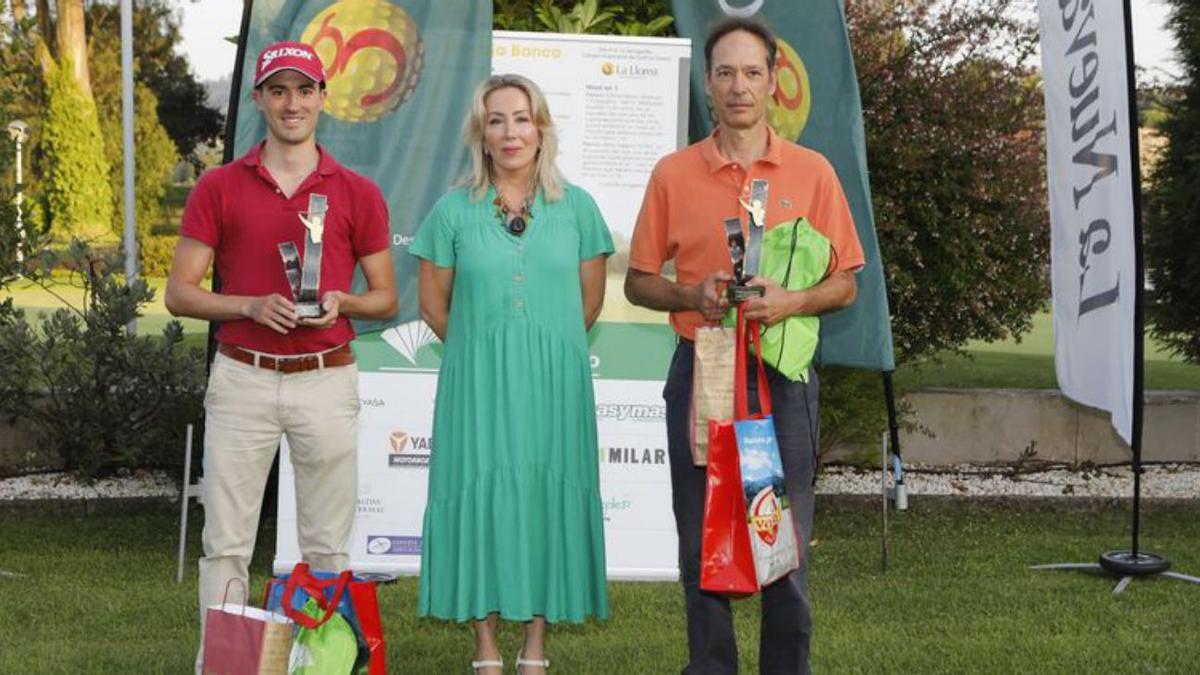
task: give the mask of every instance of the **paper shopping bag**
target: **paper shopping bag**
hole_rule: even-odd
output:
[[[228,604],[223,603],[206,608],[203,654],[203,674],[208,675],[285,675],[288,671],[288,659],[292,644],[293,622],[284,616],[239,604]]]
[[[719,326],[707,326],[697,329],[694,346],[692,397],[690,411],[690,438],[694,464],[698,466],[706,466],[708,459],[708,425],[710,419],[727,420],[733,416],[733,395],[736,334],[734,328]]]

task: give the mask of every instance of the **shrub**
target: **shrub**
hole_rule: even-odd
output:
[[[128,286],[116,273],[123,263],[119,257],[99,254],[76,240],[63,255],[44,252],[38,268],[48,270],[58,267],[72,269],[72,282],[81,285],[85,296],[81,306],[54,311],[38,329],[18,309],[0,317],[0,362],[4,384],[0,386],[0,414],[31,421],[43,446],[60,452],[69,470],[89,478],[142,467],[178,469],[178,456],[185,424],[201,418],[205,375],[203,354],[184,348],[181,323],[172,320],[159,336],[131,336],[125,327],[140,314],[141,307],[153,298],[153,290],[141,279]],[[34,277],[37,282],[53,291],[54,281],[41,272]]]

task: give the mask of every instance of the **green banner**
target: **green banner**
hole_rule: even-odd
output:
[[[459,130],[475,86],[490,74],[492,2],[485,0],[349,0],[258,0],[252,4],[243,68],[242,103],[236,124],[235,156],[241,156],[266,135],[266,125],[250,100],[256,55],[265,45],[278,40],[299,40],[313,45],[326,67],[328,96],[316,138],[342,164],[377,181],[388,203],[400,310],[394,321],[357,324],[360,334],[417,319],[417,263],[406,251],[423,216],[433,204],[467,169],[467,157]]]
[[[712,132],[713,123],[704,86],[705,64],[703,48],[708,26],[727,15],[758,18],[777,32],[778,87],[773,99],[769,102],[768,121],[781,137],[800,143],[825,155],[836,169],[851,208],[866,259],[866,266],[858,275],[858,300],[849,308],[822,316],[820,345],[816,359],[821,364],[884,370],[895,369],[889,313],[871,201],[860,98],[841,0],[737,0],[671,0],[679,35],[693,39],[690,133],[693,142]]]
[[[589,349],[593,376],[600,379],[664,381],[676,344],[675,332],[666,324],[599,322],[589,333]],[[405,373],[437,373],[445,348],[421,320],[411,322],[359,337],[353,344],[359,372],[370,373],[400,372]]]

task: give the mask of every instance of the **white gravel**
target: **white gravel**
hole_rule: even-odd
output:
[[[1132,496],[1132,472],[1129,466],[1102,467],[1083,470],[1058,467],[1034,471],[1009,467],[984,467],[968,465],[949,466],[905,466],[905,481],[910,497],[924,495],[1060,497],[1124,498]],[[0,480],[0,500],[61,499],[88,499],[146,497],[176,498],[180,486],[166,474],[159,472],[139,472],[133,476],[112,478],[85,483],[66,473],[49,473]],[[1157,464],[1144,467],[1142,479],[1142,496],[1150,498],[1200,499],[1200,464]],[[817,494],[878,495],[880,490],[880,473],[876,470],[866,470],[842,466],[825,468],[818,481]]]
[[[935,466],[905,466],[904,480],[910,496],[929,495],[1122,498],[1133,495],[1132,469],[1128,466],[1096,467],[1084,470],[1059,467],[1032,470],[1003,467],[990,468],[973,465]],[[1147,498],[1200,499],[1200,464],[1157,464],[1143,467],[1141,481],[1141,495]],[[818,481],[817,494],[848,494],[879,495],[881,488],[881,476],[878,470],[867,471],[848,467],[828,467]]]
[[[0,502],[7,500],[57,499],[91,499],[145,497],[163,497],[174,498],[178,495],[179,487],[169,475],[163,472],[137,472],[129,477],[115,477],[89,482],[82,482],[70,474],[64,473],[37,474],[0,480]]]

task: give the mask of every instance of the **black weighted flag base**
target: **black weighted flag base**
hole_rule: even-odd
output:
[[[1122,550],[1103,553],[1097,563],[1067,563],[1040,565],[1033,566],[1032,569],[1044,570],[1087,571],[1107,572],[1120,577],[1112,595],[1117,595],[1124,591],[1133,579],[1161,576],[1200,585],[1200,578],[1176,572],[1169,571],[1171,563],[1166,558],[1153,553]]]

